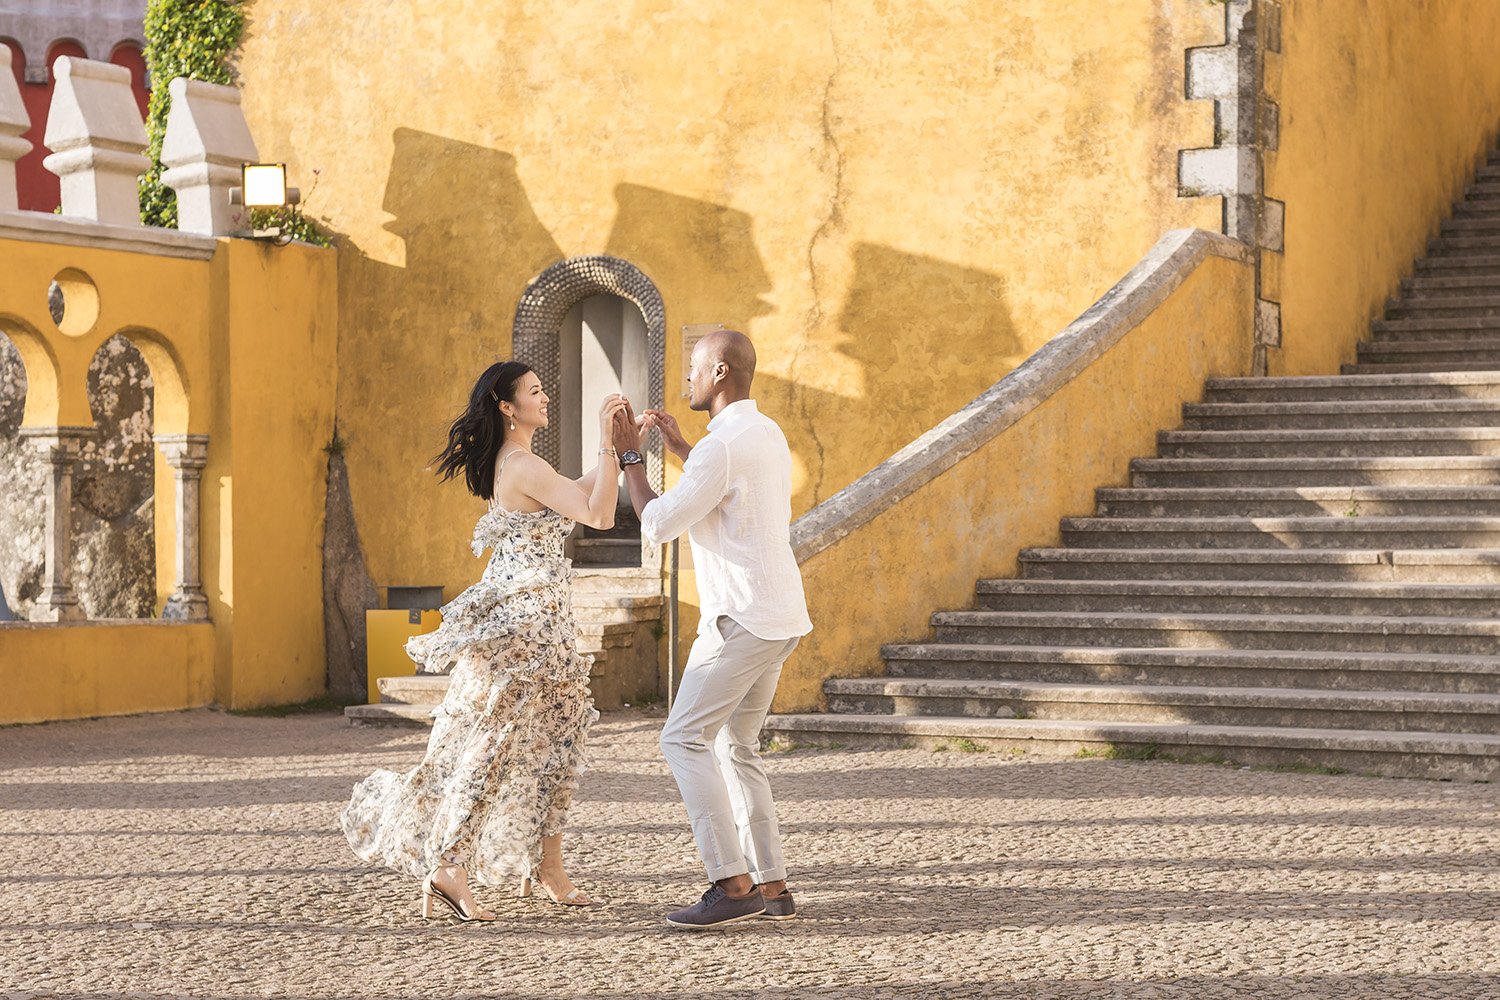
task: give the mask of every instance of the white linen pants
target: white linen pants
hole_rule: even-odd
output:
[[[765,640],[754,635],[727,616],[720,616],[710,629],[696,638],[659,743],[680,788],[700,855],[711,881],[746,873],[758,884],[785,879],[777,818],[770,786],[758,753],[760,733],[771,704],[783,663],[796,647],[800,639]]]

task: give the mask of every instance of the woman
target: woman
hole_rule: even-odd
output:
[[[404,775],[381,770],[359,783],[340,821],[357,856],[423,879],[422,916],[430,917],[437,902],[463,921],[496,919],[471,895],[470,882],[488,885],[519,876],[524,897],[535,880],[554,903],[589,906],[593,901],[573,885],[561,863],[561,832],[582,767],[586,730],[597,718],[587,685],[592,658],[577,653],[564,541],[575,521],[606,530],[613,525],[618,487],[619,461],[612,447],[600,448],[600,465],[577,481],[564,478],[531,450],[533,434],[548,424],[548,399],[535,372],[522,362],[510,361],[488,367],[473,387],[467,409],[453,422],[436,470],[445,482],[461,472],[470,491],[490,503],[473,532],[476,556],[488,545],[494,551],[481,579],[442,609],[444,621],[437,631],[412,638],[405,647],[422,672],[447,673],[452,677],[421,764]],[[627,401],[613,394],[600,406],[600,440],[610,442],[612,423]]]

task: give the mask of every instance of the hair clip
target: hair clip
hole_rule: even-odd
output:
[[[490,389],[489,393],[494,401],[498,403],[500,401],[497,393],[494,389]]]

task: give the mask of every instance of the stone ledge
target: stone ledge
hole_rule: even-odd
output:
[[[1017,368],[964,407],[868,473],[794,521],[791,531],[793,547],[799,563],[824,550],[936,478],[1032,411],[1115,345],[1170,295],[1206,257],[1214,256],[1251,264],[1254,250],[1236,240],[1204,230],[1181,229],[1167,232],[1121,281]]]
[[[212,258],[218,239],[164,228],[121,226],[68,216],[26,211],[0,211],[0,239],[45,243],[203,260]]]

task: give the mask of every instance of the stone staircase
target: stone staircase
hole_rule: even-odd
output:
[[[1185,406],[1183,427],[1160,434],[1158,457],[1133,461],[1129,488],[1098,489],[1096,516],[1063,519],[1061,547],[1024,550],[1019,579],[979,580],[973,610],[937,612],[930,641],[885,646],[886,676],[827,681],[828,714],[773,716],[765,733],[796,743],[955,745],[1320,767],[1402,776],[1487,780],[1500,779],[1500,165],[1485,166],[1352,363],[1334,377],[1211,379],[1202,403]]]
[[[590,683],[597,707],[610,710],[659,694],[658,641],[664,609],[659,572],[654,568],[623,567],[609,568],[591,567],[574,571],[572,601],[577,619],[579,650],[595,657]],[[447,693],[447,676],[386,677],[377,682],[382,696],[379,704],[347,706],[345,716],[353,725],[431,726],[431,712]]]

